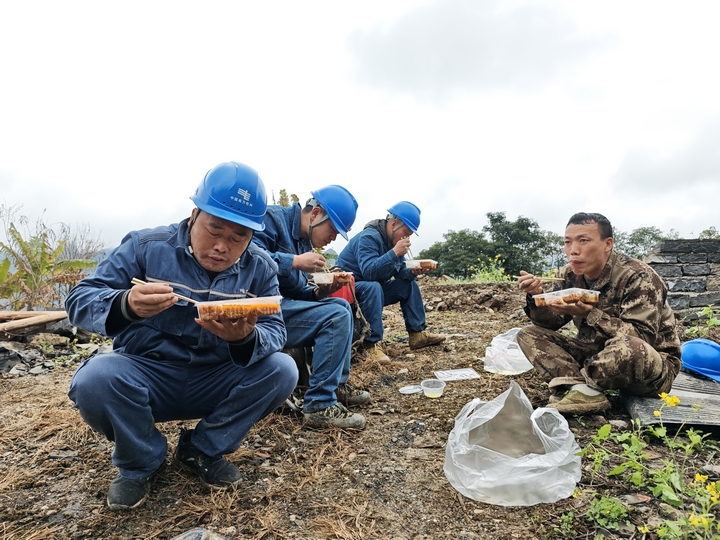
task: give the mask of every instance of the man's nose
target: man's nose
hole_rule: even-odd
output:
[[[225,241],[221,240],[217,240],[212,248],[216,251],[221,253],[225,253],[227,250],[227,244]]]

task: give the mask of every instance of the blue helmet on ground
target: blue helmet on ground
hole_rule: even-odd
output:
[[[687,370],[715,380],[720,382],[720,344],[708,339],[699,338],[681,344],[681,357],[683,364],[683,368]]]
[[[311,192],[312,196],[323,209],[340,235],[346,240],[348,239],[347,233],[351,228],[355,220],[358,206],[356,199],[348,190],[341,186],[337,185],[329,185]]]
[[[394,215],[402,221],[412,232],[417,233],[420,223],[420,209],[412,203],[407,201],[401,201],[392,206],[388,210],[389,213]]]
[[[256,231],[264,230],[264,218],[267,208],[267,199],[265,187],[255,170],[243,164],[235,162],[224,162],[210,169],[198,187],[194,195],[190,197],[199,209],[209,214],[241,225]]]

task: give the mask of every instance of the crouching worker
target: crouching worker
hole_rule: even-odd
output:
[[[177,224],[131,232],[97,268],[95,273],[78,284],[65,300],[70,322],[80,328],[113,338],[113,352],[97,355],[82,363],[72,378],[69,395],[85,421],[115,444],[111,460],[120,472],[108,489],[108,506],[115,511],[139,507],[150,493],[151,481],[166,459],[167,440],[154,424],[165,421],[200,419],[193,430],[182,430],[173,459],[212,488],[234,486],[242,480],[238,467],[222,457],[235,451],[253,425],[278,407],[293,392],[298,375],[294,359],[280,352],[287,337],[281,314],[229,319],[221,314],[218,320],[199,320],[197,308],[177,294],[199,301],[230,300],[253,296],[260,297],[278,295],[277,267],[266,253],[250,242],[254,231],[261,231],[266,210],[266,191],[256,171],[244,165],[229,161],[210,169],[192,197],[196,207],[189,218]],[[131,285],[135,277],[146,284]]]
[[[612,226],[602,214],[577,213],[571,217],[566,227],[564,239],[564,250],[569,262],[557,275],[565,280],[555,289],[579,288],[599,291],[598,304],[581,302],[536,306],[531,295],[543,293],[541,279],[522,271],[518,281],[520,289],[527,294],[526,313],[534,325],[522,329],[516,338],[520,348],[549,386],[552,393],[548,406],[568,414],[584,414],[600,412],[611,407],[604,390],[621,390],[631,395],[656,397],[663,392],[669,392],[681,366],[680,347],[674,315],[667,301],[666,284],[650,266],[613,250]],[[556,331],[572,319],[578,331],[576,338],[566,336]]]
[[[383,335],[382,308],[399,302],[409,337],[409,348],[416,349],[442,343],[446,337],[426,331],[426,315],[421,292],[416,280],[417,276],[431,272],[429,268],[407,268],[404,260],[411,247],[410,235],[417,232],[420,222],[420,210],[410,202],[402,201],[389,208],[387,218],[370,221],[362,231],[351,239],[338,258],[337,265],[345,271],[353,272],[356,282],[356,296],[363,314],[370,326],[370,334],[363,344],[365,358],[385,361],[390,360],[380,346]]]
[[[303,416],[306,424],[317,427],[332,425],[342,428],[363,429],[366,422],[363,414],[351,412],[346,406],[362,405],[371,401],[370,394],[349,384],[353,323],[351,306],[345,299],[328,297],[342,285],[334,281],[331,285],[313,286],[308,283],[308,273],[321,272],[325,269],[326,259],[316,251],[334,241],[339,233],[345,238],[356,218],[357,202],[350,192],[341,186],[329,185],[311,192],[312,196],[302,208],[298,202],[289,207],[270,205],[265,220],[265,229],[254,238],[254,242],[269,252],[277,264],[282,299],[282,312],[288,335],[286,348],[313,348],[312,364],[308,387],[303,398]]]

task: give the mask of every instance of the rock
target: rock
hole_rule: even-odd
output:
[[[47,346],[68,346],[70,342],[69,337],[48,333],[38,333],[32,337],[29,343],[30,346],[41,348]]]

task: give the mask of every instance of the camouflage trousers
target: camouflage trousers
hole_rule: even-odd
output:
[[[661,354],[641,339],[625,335],[619,335],[602,343],[587,343],[538,326],[530,326],[522,329],[517,336],[517,342],[523,352],[551,389],[582,383],[598,390],[616,389],[624,391],[632,395],[656,397],[659,393],[669,392],[677,373],[675,366],[668,358],[666,354]]]

